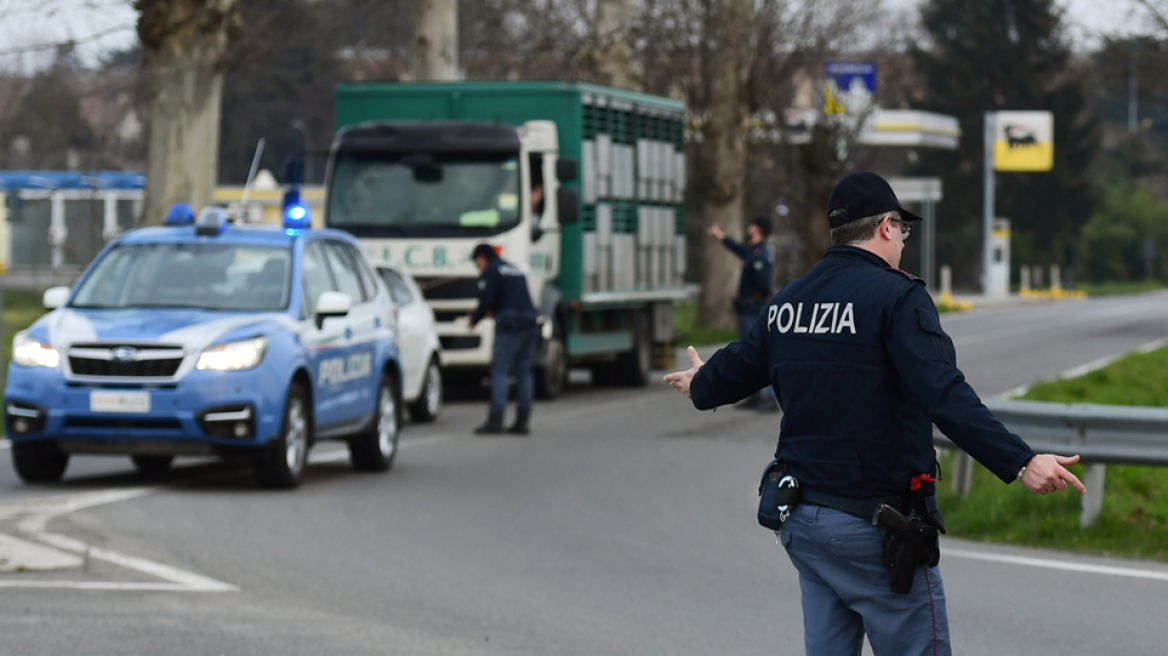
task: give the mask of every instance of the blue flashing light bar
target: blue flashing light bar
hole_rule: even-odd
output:
[[[311,216],[307,206],[301,203],[298,189],[294,188],[287,191],[284,196],[283,203],[283,225],[288,230],[308,230],[311,226]]]
[[[192,207],[187,203],[176,202],[172,204],[167,213],[165,219],[164,224],[168,226],[177,226],[190,225],[195,222],[195,217]]]

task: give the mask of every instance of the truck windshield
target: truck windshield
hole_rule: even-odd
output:
[[[327,220],[328,226],[346,230],[358,236],[410,236],[425,237],[494,235],[515,227],[520,221],[519,168],[517,156],[483,155],[436,156],[422,164],[403,162],[400,155],[387,154],[347,153],[342,151],[335,159],[328,194]]]
[[[159,243],[116,246],[101,259],[79,289],[71,306],[75,308],[190,308],[235,311],[273,311],[287,308],[288,300],[291,254],[287,248],[215,243]]]

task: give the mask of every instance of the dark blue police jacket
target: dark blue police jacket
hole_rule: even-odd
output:
[[[535,326],[537,314],[531,300],[523,272],[500,258],[494,258],[488,264],[486,269],[480,277],[478,285],[479,290],[478,305],[471,317],[471,323],[477,323],[489,312],[493,312],[497,329],[504,332],[521,330]]]
[[[763,241],[752,246],[746,246],[726,236],[723,240],[724,246],[743,260],[744,264],[737,297],[742,303],[747,304],[754,302],[761,304],[771,297],[773,274],[773,265],[770,254]]]
[[[934,305],[921,280],[890,266],[879,256],[856,247],[836,246],[803,277],[787,286],[767,305],[746,338],[718,351],[698,372],[691,384],[692,401],[700,411],[735,402],[772,383],[784,411],[776,456],[787,462],[789,472],[808,489],[853,498],[899,496],[908,493],[912,477],[925,473],[935,475],[932,424],[1006,483],[1035,454],[1021,438],[1009,432],[985,407],[956,366],[954,342],[943,331]]]

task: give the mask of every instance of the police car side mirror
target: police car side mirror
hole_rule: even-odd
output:
[[[319,330],[322,327],[325,319],[331,317],[342,317],[348,314],[352,305],[352,299],[348,294],[334,291],[326,291],[321,293],[317,300],[315,318],[316,325]]]
[[[62,306],[66,301],[70,293],[70,287],[64,286],[58,286],[46,290],[43,295],[43,306],[49,310],[53,310]]]

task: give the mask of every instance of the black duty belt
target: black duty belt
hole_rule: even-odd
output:
[[[855,498],[839,496],[804,488],[802,494],[803,502],[843,511],[871,522],[878,507],[886,504],[906,514],[911,504],[909,499],[900,497],[870,498]]]

